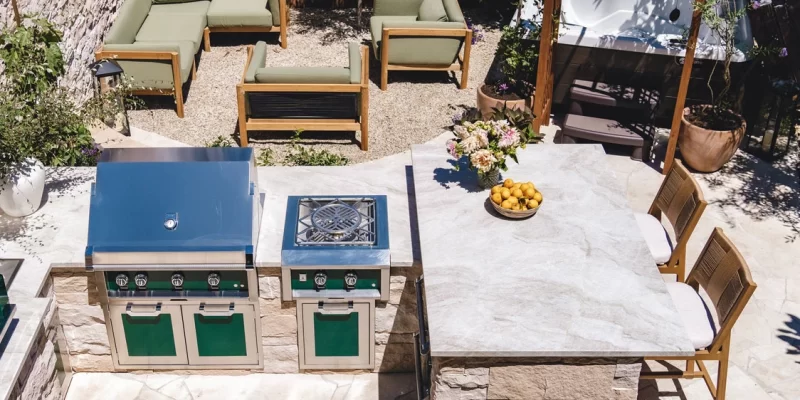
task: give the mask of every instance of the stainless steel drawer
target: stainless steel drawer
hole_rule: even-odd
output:
[[[183,321],[186,332],[186,337],[188,358],[190,365],[258,365],[260,356],[259,341],[257,337],[255,310],[253,305],[239,303],[221,302],[219,303],[205,303],[182,306]]]
[[[180,306],[157,303],[141,304],[128,303],[109,305],[109,313],[117,358],[120,365],[186,365],[188,362],[184,337],[184,329]]]
[[[374,301],[349,301],[340,299],[326,300],[298,300],[297,310],[300,369],[374,369],[375,358],[374,353],[374,330],[375,306]]]

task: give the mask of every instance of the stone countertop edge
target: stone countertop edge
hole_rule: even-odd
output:
[[[13,302],[17,308],[11,323],[16,323],[10,335],[0,356],[0,399],[8,400],[24,365],[28,358],[38,333],[42,328],[42,321],[52,300],[48,298],[34,298]]]
[[[689,351],[677,350],[673,351],[651,352],[631,351],[633,352],[617,351],[523,351],[518,352],[512,351],[435,351],[431,348],[430,356],[441,358],[634,358],[657,357],[673,357],[692,356],[696,354],[695,351]]]

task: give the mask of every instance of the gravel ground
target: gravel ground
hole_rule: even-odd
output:
[[[200,52],[197,79],[189,83],[185,106],[185,118],[181,119],[175,115],[173,98],[164,96],[147,96],[142,98],[146,104],[140,109],[130,112],[131,125],[192,145],[202,146],[220,135],[230,137],[238,143],[235,85],[241,80],[246,56],[246,45],[261,39],[269,44],[267,66],[344,66],[348,64],[346,43],[355,41],[369,44],[370,36],[367,28],[370,12],[364,11],[361,28],[357,27],[355,9],[316,9],[292,10],[287,49],[280,49],[276,34],[249,35],[245,34],[211,34],[212,49],[210,53]],[[300,143],[344,155],[353,163],[369,161],[407,150],[412,144],[423,143],[441,134],[457,110],[475,105],[476,89],[484,80],[492,62],[500,33],[498,29],[480,24],[482,15],[471,15],[476,24],[485,30],[483,41],[473,46],[467,90],[459,90],[454,76],[460,80],[460,73],[432,72],[390,72],[388,90],[382,93],[379,88],[380,65],[372,58],[370,64],[370,101],[369,152],[361,152],[358,143],[358,133],[342,132],[305,132]],[[249,132],[250,145],[257,148],[272,148],[278,161],[287,150],[292,132]]]

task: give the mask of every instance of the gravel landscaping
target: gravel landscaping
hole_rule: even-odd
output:
[[[199,54],[197,79],[190,83],[185,105],[185,118],[181,119],[176,116],[172,97],[143,96],[145,104],[141,109],[130,112],[131,125],[192,145],[201,146],[220,136],[230,137],[238,143],[235,85],[241,80],[246,58],[246,45],[263,39],[271,46],[266,60],[268,66],[347,66],[346,43],[351,42],[369,43],[371,37],[367,28],[370,12],[364,11],[361,28],[357,27],[355,9],[308,9],[292,10],[287,49],[280,49],[276,34],[211,34],[212,52]],[[351,163],[369,161],[407,150],[412,144],[423,143],[441,134],[451,123],[452,116],[461,108],[475,106],[476,89],[484,80],[490,67],[501,31],[497,28],[485,27],[480,24],[481,16],[465,10],[465,14],[484,30],[483,40],[473,46],[467,90],[459,90],[455,78],[460,80],[460,73],[432,72],[390,72],[388,91],[382,92],[379,88],[380,65],[372,58],[370,64],[370,91],[369,152],[362,152],[358,145],[358,133],[342,132],[306,132],[301,135],[301,143],[347,156]],[[281,160],[289,148],[292,132],[249,132],[250,145],[259,149],[272,148],[276,160]]]

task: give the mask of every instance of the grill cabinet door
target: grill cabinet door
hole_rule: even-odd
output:
[[[300,318],[301,369],[325,368],[334,369],[374,368],[374,302],[320,301],[299,304],[297,311],[301,314]]]
[[[153,304],[135,304],[130,303],[121,305],[110,305],[109,310],[119,365],[186,365],[187,361],[183,325],[180,306],[173,305]]]
[[[203,303],[199,305],[183,305],[183,312],[184,324],[187,334],[187,348],[189,363],[193,365],[258,365],[259,357],[256,333],[254,306],[250,304],[220,303]]]

